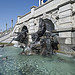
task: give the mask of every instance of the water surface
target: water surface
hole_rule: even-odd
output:
[[[75,75],[75,62],[73,57],[68,57],[60,55],[55,55],[47,57],[40,56],[36,55],[28,56],[18,54],[23,50],[19,48],[9,47],[3,47],[5,48],[0,48],[0,75]],[[6,60],[1,60],[5,57],[8,56],[8,59]]]

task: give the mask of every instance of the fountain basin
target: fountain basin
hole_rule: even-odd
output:
[[[33,55],[29,56],[18,54],[23,51],[21,50],[23,49],[17,48],[15,48],[11,46],[9,47],[0,48],[0,55],[2,55],[2,57],[0,57],[0,75],[75,75],[75,69],[74,65],[75,67],[75,62],[73,57],[68,57],[60,54],[59,56],[59,54],[53,55],[46,57],[45,57],[38,55]],[[3,57],[5,57],[8,56],[8,59],[6,60],[2,60]]]

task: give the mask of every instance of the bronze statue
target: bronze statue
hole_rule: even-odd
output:
[[[14,32],[17,33],[18,37],[17,35],[17,38],[14,38],[14,40],[20,42],[20,43],[24,43],[25,44],[27,40],[27,36],[28,30],[26,26],[23,27],[21,32]]]
[[[34,43],[40,41],[40,36],[41,38],[44,34],[46,30],[46,25],[43,19],[41,17],[39,20],[39,27],[38,31],[34,34],[32,34],[32,38],[34,42]]]

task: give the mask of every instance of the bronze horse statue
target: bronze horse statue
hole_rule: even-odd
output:
[[[40,47],[38,47],[38,45],[36,46],[36,43],[40,41],[41,50],[43,50],[41,51],[41,55],[45,54],[46,55],[46,53],[49,53],[50,54],[50,51],[51,51],[51,53],[53,54],[53,52],[55,49],[58,49],[57,45],[58,45],[57,38],[55,37],[57,35],[52,33],[52,30],[56,29],[54,28],[54,25],[53,22],[50,20],[49,19],[43,19],[41,18],[39,19],[39,28],[38,28],[38,31],[36,33],[32,34],[32,40],[33,40],[33,43],[34,44],[32,48],[32,51],[33,49],[36,49],[36,50],[39,49]],[[45,36],[46,38],[41,39],[41,37]],[[52,37],[51,39],[50,37]],[[35,48],[35,47],[37,47]],[[47,31],[47,32],[46,32]],[[55,39],[56,38],[56,39]],[[39,51],[39,50],[38,50]]]
[[[24,26],[21,31],[22,32],[14,32],[17,34],[17,38],[12,39],[16,41],[17,41],[21,43],[24,43],[24,45],[27,41],[27,36],[28,30],[26,26]]]
[[[35,43],[39,41],[40,41],[40,36],[41,38],[44,34],[46,30],[46,25],[43,19],[41,17],[39,20],[39,27],[37,32],[33,34],[32,35],[32,39],[34,42]]]

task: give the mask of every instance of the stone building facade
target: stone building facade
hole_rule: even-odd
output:
[[[43,0],[39,0],[39,7],[33,6],[32,8],[31,6],[31,11],[26,14],[22,16],[18,16],[16,25],[15,25],[13,33],[14,31],[16,32],[20,32],[22,30],[23,26],[27,26],[29,33],[29,42],[32,42],[32,39],[30,34],[37,32],[39,24],[39,18],[48,19],[52,21],[55,27],[55,29],[58,33],[59,32],[60,41],[61,47],[63,50],[69,50],[71,45],[75,45],[75,31],[74,33],[75,25],[75,0],[49,0],[44,3],[43,4]]]

